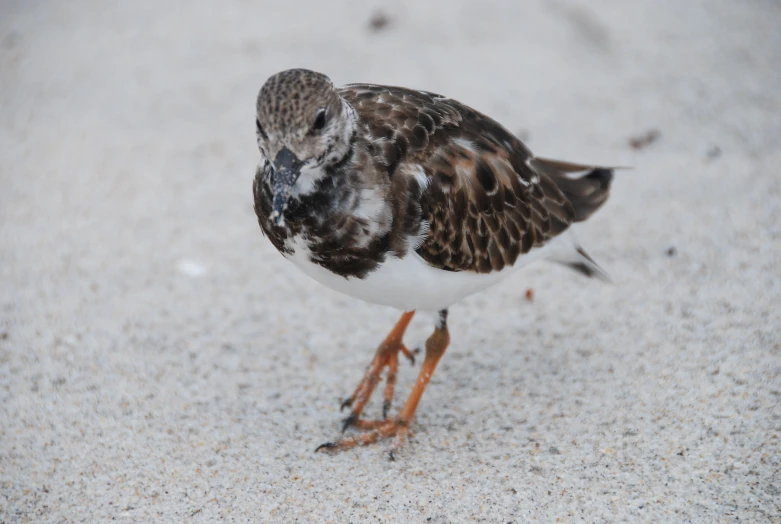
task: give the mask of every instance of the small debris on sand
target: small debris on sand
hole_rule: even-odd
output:
[[[707,158],[712,160],[720,157],[722,153],[722,151],[719,146],[714,146],[710,148],[709,148],[707,152],[706,153]]]
[[[377,32],[381,31],[385,29],[389,26],[391,19],[382,11],[375,11],[372,15],[369,21],[369,27],[373,32]]]
[[[629,143],[630,147],[636,150],[640,150],[645,148],[649,146],[658,140],[661,136],[661,132],[656,129],[650,129],[643,134],[630,138]]]

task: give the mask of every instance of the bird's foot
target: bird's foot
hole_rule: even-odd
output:
[[[399,353],[401,353],[414,365],[416,352],[408,350],[400,341],[390,343],[386,340],[378,349],[365,375],[354,391],[352,395],[342,402],[341,409],[351,408],[350,414],[344,419],[342,431],[354,426],[359,428],[360,417],[380,381],[383,370],[387,367],[386,383],[383,398],[382,417],[386,420],[394,397],[397,378]]]
[[[357,446],[365,446],[388,438],[394,437],[389,453],[390,460],[394,460],[397,453],[406,442],[409,434],[409,421],[405,420],[400,417],[396,417],[385,420],[356,420],[352,425],[361,431],[353,436],[342,438],[336,441],[325,443],[316,448],[315,452],[322,451],[332,453],[350,449]]]
[[[414,353],[405,347],[402,341],[403,335],[415,312],[404,313],[394,328],[378,348],[372,361],[363,378],[354,391],[341,405],[342,410],[347,407],[351,408],[350,414],[344,419],[342,431],[359,423],[359,419],[366,405],[369,401],[377,385],[380,381],[383,370],[387,368],[386,382],[383,405],[383,419],[386,419],[391,406],[394,395],[398,369],[398,356],[400,352],[414,364],[415,360]]]
[[[414,385],[404,405],[397,416],[390,419],[386,418],[393,392],[398,364],[398,355],[400,351],[412,361],[414,361],[413,353],[406,349],[401,341],[404,332],[414,312],[404,313],[394,328],[378,349],[366,374],[354,393],[342,406],[352,406],[351,415],[344,421],[343,431],[350,427],[355,427],[359,432],[352,436],[323,444],[314,451],[336,452],[374,443],[387,438],[394,437],[389,459],[394,460],[397,452],[405,443],[409,434],[409,426],[415,415],[418,405],[439,361],[449,345],[450,338],[446,322],[448,310],[441,310],[434,332],[427,340],[425,356]],[[389,367],[383,410],[384,420],[363,420],[359,418],[373,391],[380,379],[380,374],[385,367]]]

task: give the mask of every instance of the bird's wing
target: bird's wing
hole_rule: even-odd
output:
[[[395,87],[354,84],[341,89],[342,94],[355,107],[373,140],[374,154],[381,158],[391,177],[405,176],[417,180],[419,204],[420,220],[428,226],[428,233],[415,251],[432,266],[446,270],[488,273],[514,264],[518,257],[543,244],[592,212],[606,199],[610,178],[600,191],[595,168],[535,158],[522,142],[494,120],[456,101],[436,94]],[[580,195],[591,207],[588,213],[574,208],[570,195]],[[570,178],[567,173],[580,170],[590,172],[585,178]],[[414,207],[407,206],[408,212],[415,212]]]

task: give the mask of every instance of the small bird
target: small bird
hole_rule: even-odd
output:
[[[271,76],[260,89],[256,105],[256,135],[261,156],[253,183],[254,207],[262,231],[281,254],[315,280],[335,290],[371,303],[393,306],[404,313],[378,348],[362,380],[341,406],[351,410],[341,429],[355,428],[359,432],[322,445],[316,451],[339,451],[393,437],[390,453],[391,459],[406,440],[419,402],[450,340],[447,324],[448,308],[459,300],[499,282],[532,261],[546,259],[561,263],[587,276],[608,279],[606,274],[566,231],[574,223],[588,219],[608,198],[613,169],[539,158],[498,122],[455,100],[429,92],[382,85],[352,84],[336,88],[324,74],[302,69],[290,69]],[[426,342],[420,373],[407,400],[396,416],[389,417],[396,381],[400,353],[414,363],[414,354],[403,344],[403,336],[417,309],[437,312],[434,330]],[[360,417],[387,367],[382,418],[369,421]]]

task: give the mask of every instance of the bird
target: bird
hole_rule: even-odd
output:
[[[534,156],[525,144],[494,119],[454,99],[431,92],[400,87],[360,83],[336,87],[325,74],[305,69],[289,69],[270,76],[260,88],[256,101],[256,135],[260,156],[253,183],[254,209],[262,232],[282,255],[310,277],[329,288],[369,303],[389,306],[402,312],[398,321],[377,348],[362,380],[341,406],[350,410],[342,425],[342,437],[320,445],[315,451],[336,452],[389,439],[392,460],[408,440],[418,404],[451,340],[447,322],[449,308],[463,298],[494,285],[535,260],[558,262],[588,277],[610,280],[605,272],[570,235],[571,226],[587,219],[607,201],[615,168],[565,162]],[[434,332],[428,337],[417,380],[397,415],[390,416],[401,353],[414,364],[416,355],[402,341],[408,325],[417,310],[435,313]],[[386,373],[381,418],[365,419],[364,409]]]

